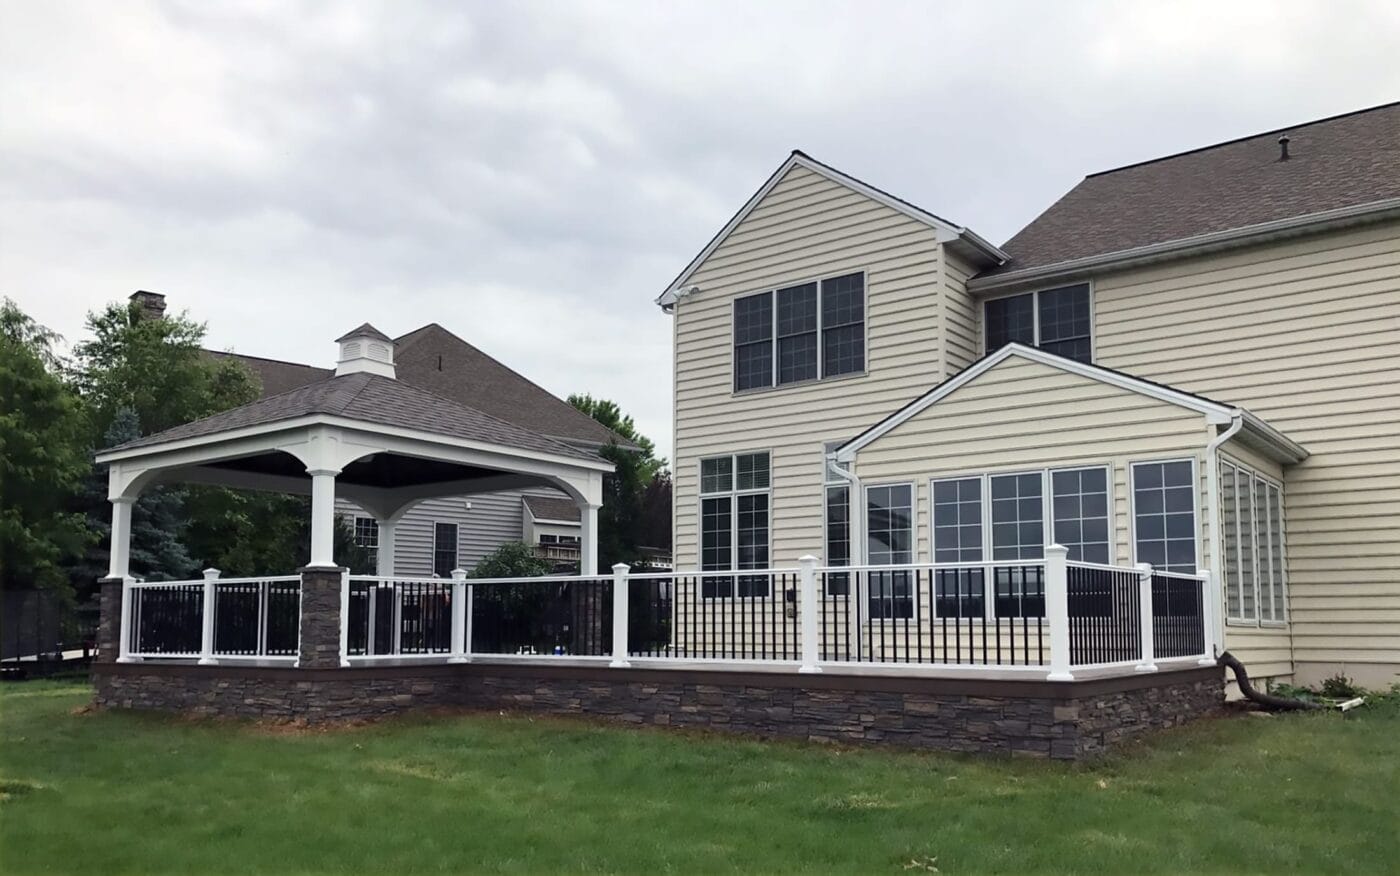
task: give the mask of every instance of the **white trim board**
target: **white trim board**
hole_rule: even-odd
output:
[[[1296,463],[1307,457],[1307,451],[1243,408],[1229,406],[1122,373],[1069,359],[1017,343],[1010,343],[958,373],[848,442],[836,451],[837,462],[852,462],[859,451],[1007,359],[1014,356],[1176,405],[1202,414],[1211,425],[1226,425],[1237,417],[1242,418],[1246,429],[1277,462]]]
[[[680,296],[682,286],[700,266],[732,233],[793,167],[801,167],[869,198],[934,229],[944,244],[963,239],[969,246],[985,255],[991,263],[1004,264],[1010,257],[964,226],[958,226],[850,176],[795,149],[791,154],[729,221],[691,261],[654,301],[664,309],[673,306]]]

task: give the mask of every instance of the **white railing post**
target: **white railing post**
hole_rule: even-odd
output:
[[[119,639],[117,663],[130,663],[135,661],[130,652],[132,614],[134,613],[133,578],[129,575],[123,575],[121,587],[121,608],[119,622]]]
[[[1141,643],[1141,659],[1135,670],[1141,672],[1149,672],[1156,671],[1153,620],[1153,595],[1152,591],[1153,567],[1147,563],[1139,563],[1136,567],[1139,573],[1139,596]]]
[[[466,582],[467,572],[461,568],[452,570],[451,621],[451,655],[448,662],[455,663],[463,663],[468,661],[466,644],[467,612],[467,587]]]
[[[209,568],[204,570],[201,652],[198,664],[208,665],[216,662],[213,655],[214,645],[215,625],[216,582],[221,572],[215,568]]]
[[[1046,679],[1053,681],[1072,681],[1069,628],[1067,570],[1067,548],[1057,544],[1051,544],[1045,548],[1045,608],[1050,637],[1050,671]]]
[[[801,665],[798,673],[818,673],[822,671],[819,666],[818,615],[820,608],[816,580],[816,568],[819,562],[818,558],[810,554],[799,557],[799,600],[798,607],[801,631]]]
[[[1203,655],[1198,661],[1198,665],[1207,666],[1217,665],[1216,618],[1220,603],[1215,579],[1210,569],[1198,569],[1197,574],[1201,577],[1202,599]]]
[[[350,574],[348,568],[342,568],[341,575],[340,600],[339,635],[339,646],[340,666],[345,667],[350,666],[348,651],[349,614],[350,598]]]
[[[613,565],[613,618],[612,659],[609,665],[613,668],[626,668],[630,666],[628,650],[628,603],[630,566],[624,562]]]

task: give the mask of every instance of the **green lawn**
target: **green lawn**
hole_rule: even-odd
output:
[[[1400,703],[1351,713],[1214,720],[1169,733],[1103,761],[1074,765],[766,742],[495,715],[413,718],[335,732],[293,734],[246,725],[117,712],[79,713],[90,693],[78,683],[29,682],[0,685],[0,869],[7,873],[514,872],[717,872],[721,871],[968,872],[1393,872],[1400,864]]]

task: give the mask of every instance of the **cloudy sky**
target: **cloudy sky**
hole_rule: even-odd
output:
[[[394,335],[435,320],[560,395],[583,390],[615,399],[670,452],[670,323],[651,300],[794,147],[1002,242],[1088,172],[1400,98],[1400,3],[1380,2],[822,3],[547,3],[29,2],[0,3],[0,291],[71,340],[81,336],[84,312],[146,288],[208,323],[211,347],[329,365],[335,336],[365,319]]]

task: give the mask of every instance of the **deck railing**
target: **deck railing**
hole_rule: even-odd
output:
[[[1158,661],[1212,658],[1211,576],[1069,561],[1063,548],[1049,546],[1042,558],[955,563],[825,567],[807,556],[794,568],[713,572],[635,573],[620,564],[611,575],[483,579],[456,572],[453,578],[344,575],[341,620],[342,662],[512,660],[607,660],[612,666],[707,666],[819,672],[877,668],[925,674],[947,670],[1037,673],[1056,681],[1089,670],[1152,670]],[[298,654],[299,585],[296,576],[220,580],[212,569],[202,581],[130,583],[122,635],[125,659],[170,658],[292,660]]]

